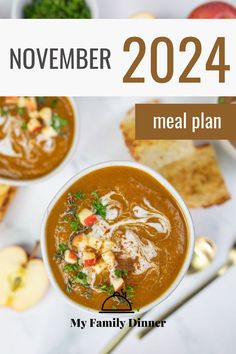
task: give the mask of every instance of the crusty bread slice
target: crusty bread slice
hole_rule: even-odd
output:
[[[158,170],[164,166],[173,162],[177,160],[182,159],[194,152],[194,146],[191,140],[135,140],[135,110],[133,107],[127,114],[124,118],[121,123],[121,129],[127,146],[130,152],[134,159],[153,168],[154,169]],[[153,101],[149,103],[159,103],[159,101]]]
[[[133,108],[127,114],[121,122],[121,129],[127,146],[133,158],[141,163],[145,164],[161,173],[176,189],[180,193],[187,204],[190,208],[208,207],[213,205],[220,204],[231,198],[225,184],[215,154],[213,147],[208,145],[197,147],[194,146],[192,140],[135,140],[135,109]],[[149,103],[160,103],[157,101],[153,101]]]
[[[205,145],[195,149],[195,153],[180,161],[173,162],[168,165],[163,167],[160,172],[176,189],[181,195],[189,207],[192,208],[209,207],[213,205],[221,204],[230,199],[230,196],[225,185],[216,157],[214,149],[211,145]]]
[[[9,186],[4,184],[0,184],[0,221],[4,220],[3,219],[7,209],[11,201],[14,196],[16,191],[16,187]]]

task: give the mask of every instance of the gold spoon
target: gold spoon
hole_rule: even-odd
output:
[[[217,249],[215,243],[211,240],[203,236],[196,238],[193,255],[190,267],[189,266],[188,274],[191,274],[205,270],[211,263],[214,259],[215,258]]]
[[[191,264],[189,269],[188,274],[192,274],[197,272],[202,271],[208,267],[214,258],[216,253],[216,247],[214,243],[210,240],[203,236],[196,239],[195,243],[194,252]],[[133,328],[131,327],[125,326],[119,333],[104,349],[100,354],[107,354],[111,353]],[[134,319],[140,319],[145,316],[149,311],[134,317]]]
[[[236,266],[236,241],[229,250],[227,260],[224,265],[220,267],[216,273],[215,273],[205,282],[198,288],[194,290],[183,299],[176,304],[159,317],[158,320],[162,320],[166,319],[175,312],[182,306],[184,305],[214,281],[226,273],[226,271],[230,269],[232,266]],[[154,328],[148,327],[138,333],[138,338],[140,339],[147,335],[147,334]],[[153,320],[156,321],[157,319]]]

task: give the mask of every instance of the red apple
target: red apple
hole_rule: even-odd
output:
[[[190,13],[189,18],[194,19],[232,19],[236,18],[236,8],[233,6],[227,3],[219,1],[214,1],[202,5],[198,7]]]

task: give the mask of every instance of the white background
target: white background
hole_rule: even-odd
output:
[[[119,130],[119,123],[125,112],[134,104],[143,100],[139,98],[78,98],[81,124],[81,140],[76,154],[71,164],[64,169],[58,176],[47,182],[34,187],[20,189],[14,201],[4,222],[0,227],[0,247],[15,243],[22,243],[30,247],[39,236],[41,218],[50,198],[54,195],[64,182],[81,169],[96,162],[112,159],[130,159]],[[236,286],[236,269],[232,269],[221,279],[217,281],[169,319],[165,329],[156,329],[142,341],[137,341],[135,329],[114,353],[118,354],[142,353],[181,354],[235,354]],[[69,321],[71,317],[87,317],[83,312],[77,312],[63,301],[51,287],[48,294],[37,306],[22,314],[17,314],[6,309],[0,309],[0,354],[98,354],[104,346],[119,330],[113,329],[91,329],[84,331],[69,328]],[[223,152],[218,143],[215,143],[219,159],[229,188],[234,199],[222,206],[203,210],[194,210],[193,214],[197,235],[203,234],[216,241],[218,248],[217,258],[210,268],[204,273],[186,277],[174,294],[148,316],[148,320],[155,317],[190,290],[199,284],[225,260],[228,247],[236,237],[236,222],[235,218],[236,202],[236,176],[235,161],[230,158]],[[184,17],[199,1],[187,1],[171,0],[169,7],[166,1],[148,1],[128,0],[122,1],[100,0],[101,8],[101,14],[105,17],[124,17],[139,9],[153,9],[161,17]],[[163,102],[214,102],[214,98],[210,99],[177,99],[165,98]],[[0,15],[8,16],[5,5],[9,7],[10,1],[0,0]]]

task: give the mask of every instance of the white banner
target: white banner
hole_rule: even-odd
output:
[[[1,45],[0,50],[0,95],[20,95],[47,96],[51,95],[82,96],[205,96],[236,95],[236,20],[116,20],[0,20]],[[126,75],[126,81],[141,81],[139,82],[123,82]],[[139,38],[129,40],[130,36]],[[135,67],[129,70],[133,62]],[[126,41],[126,51],[123,50]]]

